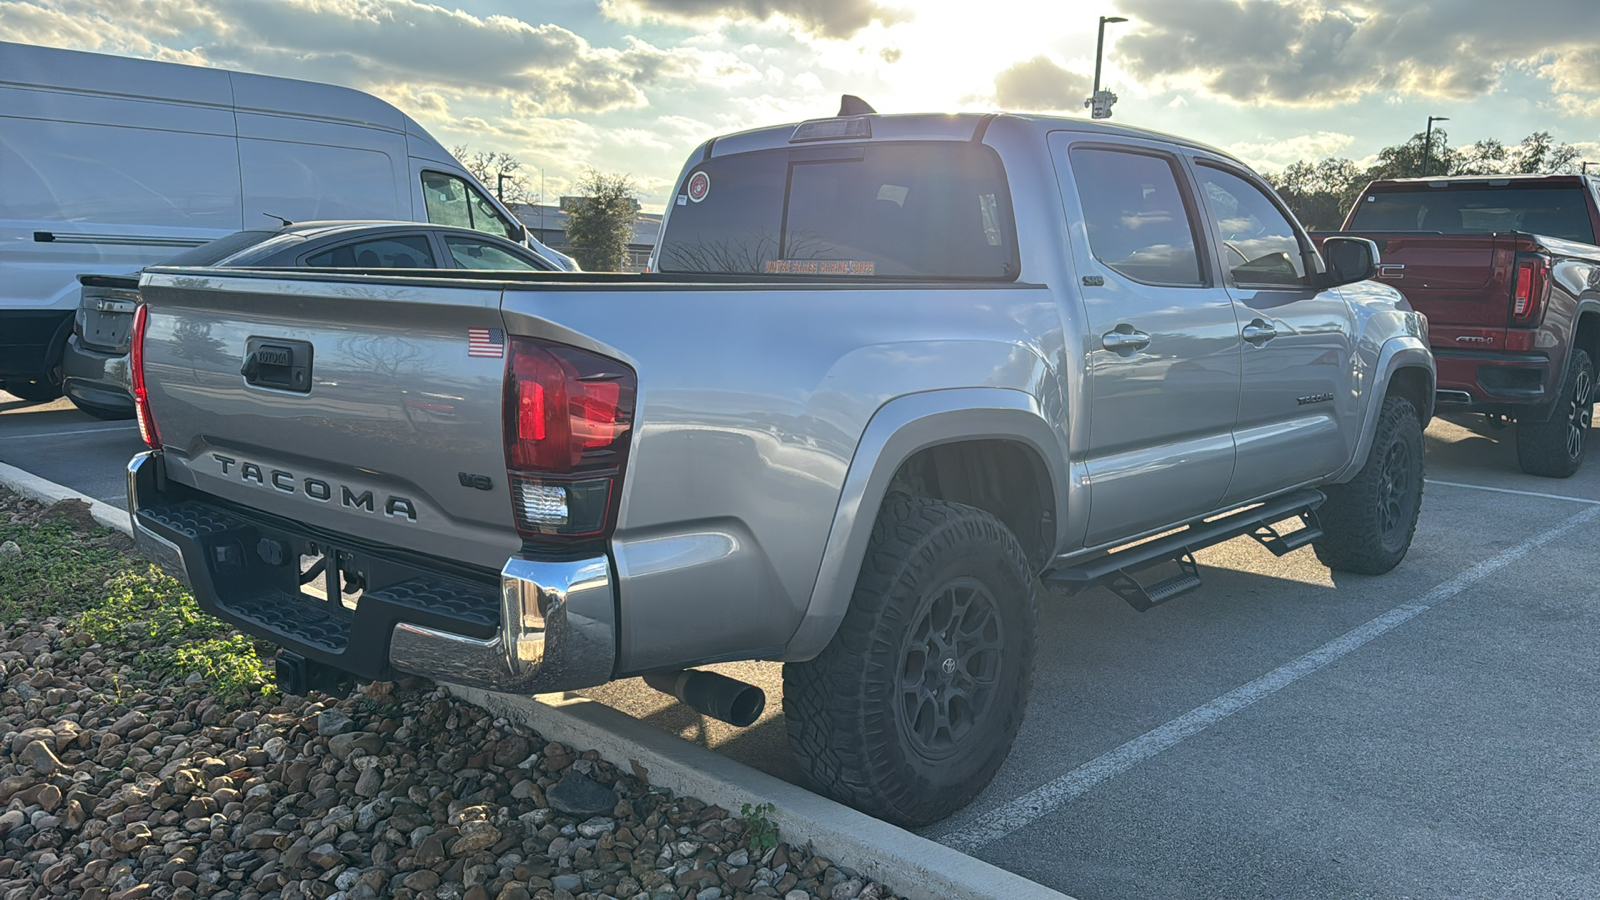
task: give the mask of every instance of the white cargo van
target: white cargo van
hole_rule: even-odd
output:
[[[59,363],[79,300],[79,274],[124,274],[232,232],[274,223],[270,216],[291,220],[379,219],[422,221],[464,226],[526,243],[526,230],[439,143],[406,114],[373,96],[343,87],[176,64],[0,42],[0,386],[26,399],[49,399],[59,393]]]

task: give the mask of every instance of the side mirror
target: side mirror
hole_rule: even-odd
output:
[[[1330,236],[1323,239],[1322,251],[1327,265],[1326,287],[1334,287],[1374,278],[1377,274],[1380,257],[1377,245],[1369,239],[1346,236]]]

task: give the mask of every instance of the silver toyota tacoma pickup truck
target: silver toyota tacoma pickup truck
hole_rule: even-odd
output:
[[[1031,683],[1039,583],[1064,593],[1100,585],[1143,610],[1199,584],[1195,550],[1247,535],[1279,555],[1307,545],[1339,571],[1382,574],[1406,555],[1421,505],[1424,427],[1431,417],[1436,379],[1424,322],[1393,289],[1370,281],[1378,256],[1370,241],[1332,238],[1320,253],[1257,175],[1227,154],[1171,136],[1082,120],[1014,115],[861,115],[735,133],[703,144],[682,169],[648,275],[151,269],[142,277],[132,364],[139,423],[151,449],[129,464],[130,504],[142,550],[184,576],[206,610],[280,646],[279,677],[290,692],[406,673],[507,692],[563,692],[638,674],[708,714],[747,723],[761,710],[759,691],[693,666],[750,658],[784,662],[783,708],[795,757],[819,790],[891,822],[925,825],[967,804],[993,776],[1016,736]]]

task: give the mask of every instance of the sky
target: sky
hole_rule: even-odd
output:
[[[1600,163],[1600,0],[1364,0],[1348,3],[1301,0],[962,0],[535,0],[0,0],[0,39],[339,83],[383,97],[415,118],[446,146],[511,153],[552,203],[589,169],[632,175],[646,210],[660,210],[687,155],[706,138],[738,130],[833,115],[844,92],[862,96],[881,113],[1007,111],[1083,116],[1093,72],[1098,15],[1128,18],[1108,26],[1102,85],[1119,96],[1113,120],[1194,138],[1230,151],[1262,172],[1331,155],[1362,161],[1424,129],[1428,115],[1441,116],[1453,147],[1492,137],[1510,144],[1543,129]]]

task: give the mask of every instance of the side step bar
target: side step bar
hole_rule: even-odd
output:
[[[1141,612],[1200,586],[1201,580],[1193,553],[1242,535],[1250,535],[1278,557],[1309,544],[1324,535],[1315,511],[1324,501],[1326,496],[1316,489],[1302,489],[1213,520],[1195,522],[1176,532],[1115,550],[1081,563],[1049,569],[1042,577],[1046,584],[1074,593],[1103,584]],[[1167,562],[1177,562],[1179,574],[1151,584],[1140,583],[1133,572]],[[1298,515],[1304,526],[1284,535],[1272,527],[1274,522]]]

